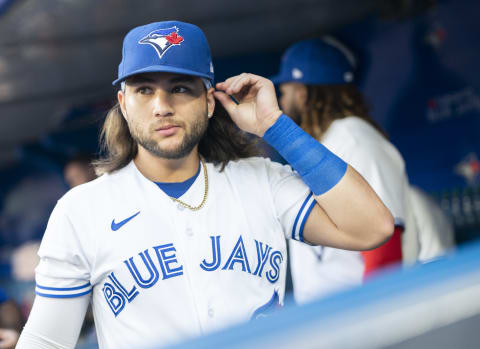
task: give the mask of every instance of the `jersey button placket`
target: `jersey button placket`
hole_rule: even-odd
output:
[[[189,238],[193,237],[194,233],[192,228],[189,226],[187,226],[185,230],[185,234],[189,237],[191,237]]]
[[[205,313],[205,303],[203,303],[202,295],[197,290],[198,278],[201,277],[194,272],[199,268],[199,264],[196,250],[198,247],[195,240],[195,235],[192,227],[196,226],[196,217],[199,213],[186,209],[181,211],[178,206],[173,215],[176,221],[176,227],[178,242],[177,249],[183,257],[183,268],[184,276],[188,285],[189,292],[192,298],[192,301],[201,331],[205,330],[204,326],[208,317]]]

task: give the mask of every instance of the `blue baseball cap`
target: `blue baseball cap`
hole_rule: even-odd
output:
[[[352,53],[338,41],[331,37],[323,37],[314,39],[304,40],[294,44],[287,49],[282,57],[279,75],[270,78],[275,84],[279,84],[287,82],[298,82],[310,85],[341,84],[349,83],[353,81],[355,64],[355,59]]]
[[[178,21],[166,21],[152,23],[134,28],[125,37],[123,42],[122,59],[118,69],[118,78],[111,84],[116,85],[131,76],[142,73],[161,72],[169,72],[196,76],[206,79],[213,84],[214,78],[214,71],[209,44],[202,30],[195,25]]]

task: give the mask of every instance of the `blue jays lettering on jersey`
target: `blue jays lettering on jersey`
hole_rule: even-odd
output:
[[[125,267],[131,276],[124,280],[119,280],[113,271],[108,275],[108,281],[104,282],[102,289],[105,299],[115,316],[119,315],[128,303],[130,303],[141,293],[141,289],[147,289],[156,285],[161,280],[183,275],[183,265],[179,264],[176,254],[176,249],[172,243],[156,246],[138,253],[138,257],[133,256],[123,261]],[[220,249],[220,236],[211,236],[212,246],[211,263],[207,264],[205,259],[198,265],[206,272],[213,272],[223,265],[219,270],[227,271],[237,269],[261,278],[267,260],[270,263],[264,276],[272,284],[278,281],[280,274],[280,265],[284,260],[284,256],[281,251],[273,251],[271,246],[255,240],[256,252],[256,260],[250,255],[250,261],[245,249],[242,236],[239,237],[235,246],[229,254],[226,262],[222,260]],[[250,263],[255,263],[255,270],[252,274]],[[256,312],[263,313],[263,305]],[[142,274],[139,270],[146,270]],[[264,244],[266,249],[261,250]]]
[[[183,36],[178,35],[178,27],[173,27],[165,29],[160,29],[150,32],[149,34],[138,41],[139,44],[149,44],[155,49],[160,59],[167,50],[171,47],[175,45],[180,45],[184,40]]]
[[[281,165],[262,158],[249,158],[228,163],[224,170],[210,163],[206,165],[209,181],[208,199],[201,210],[191,211],[176,203],[155,184],[144,177],[132,162],[122,169],[71,190],[59,201],[51,216],[39,253],[41,260],[36,272],[37,294],[48,297],[75,297],[91,292],[98,338],[101,347],[128,348],[139,346],[138,337],[147,344],[153,341],[167,343],[215,330],[268,313],[277,303],[283,304],[286,272],[286,238],[301,240],[303,227],[311,207],[311,191],[290,167]],[[192,185],[179,199],[188,203],[198,202],[204,195],[205,186],[203,168]]]

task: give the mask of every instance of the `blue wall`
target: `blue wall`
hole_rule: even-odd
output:
[[[480,169],[475,161],[480,153],[480,72],[477,61],[480,56],[480,46],[478,42],[480,27],[476,15],[480,9],[480,2],[471,0],[457,1],[440,1],[437,7],[415,18],[401,21],[384,21],[374,18],[349,26],[338,34],[353,46],[359,48],[362,87],[373,107],[372,114],[384,127],[405,158],[411,182],[430,192],[478,184]]]

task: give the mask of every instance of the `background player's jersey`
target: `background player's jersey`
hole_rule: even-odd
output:
[[[322,140],[323,144],[358,171],[370,185],[394,216],[396,228],[404,225],[406,207],[405,202],[408,180],[403,159],[395,147],[367,122],[354,116],[333,121]],[[365,259],[361,252],[347,251],[332,248],[312,247],[290,241],[291,267],[295,298],[297,302],[302,303],[343,288],[361,284],[365,276],[367,267]],[[398,249],[400,253],[400,236],[394,235],[398,240]],[[401,255],[393,257],[401,262]]]
[[[51,216],[39,253],[41,261],[36,271],[36,295],[59,298],[80,297],[92,293],[93,309],[100,347],[117,348],[133,348],[153,343],[164,344],[259,316],[271,307],[283,302],[286,265],[286,237],[300,239],[304,222],[315,202],[308,188],[289,166],[283,166],[262,158],[252,158],[228,163],[223,172],[211,164],[207,164],[208,180],[208,198],[204,207],[198,211],[191,211],[175,203],[155,184],[143,176],[132,162],[123,169],[71,190],[58,203]],[[203,169],[190,188],[180,199],[195,206],[202,200],[205,188]]]
[[[406,229],[403,235],[403,260],[405,265],[411,265],[419,261],[426,262],[443,255],[454,248],[455,244],[453,224],[445,213],[433,199],[419,188],[410,185],[408,193],[408,198],[407,202],[411,209],[407,210]]]

